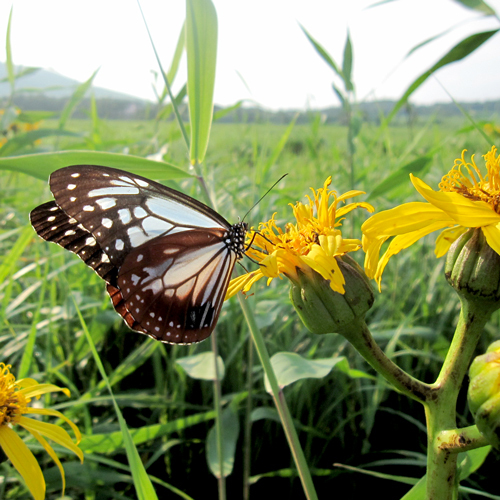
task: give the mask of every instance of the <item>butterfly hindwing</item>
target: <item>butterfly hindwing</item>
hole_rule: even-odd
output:
[[[148,179],[117,169],[88,165],[77,165],[55,171],[50,178],[50,186],[55,200],[35,208],[30,215],[32,225],[41,237],[75,253],[107,282],[107,289],[116,310],[131,328],[163,342],[187,344],[200,341],[208,337],[215,327],[235,263],[244,253],[244,242],[247,226],[244,222],[232,226],[216,212],[190,197]]]
[[[120,269],[116,288],[108,285],[107,289],[116,310],[122,315],[129,326],[156,339],[167,342],[184,343],[199,342],[209,336],[217,320],[227,288],[229,279],[236,260],[236,254],[228,252],[223,237],[225,232],[221,230],[207,231],[192,230],[187,237],[183,232],[160,237],[135,249],[127,256]]]
[[[117,271],[116,266],[111,263],[106,253],[102,251],[101,247],[91,233],[84,228],[77,220],[71,217],[52,201],[36,207],[30,214],[30,220],[32,225],[40,237],[48,241],[53,242],[70,251],[77,255],[102,278],[109,283],[116,283]]]

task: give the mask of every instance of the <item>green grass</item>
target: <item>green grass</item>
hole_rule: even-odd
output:
[[[135,498],[123,446],[106,442],[106,435],[119,430],[116,416],[83,334],[76,307],[81,312],[111,380],[112,388],[130,429],[150,429],[154,434],[137,437],[138,450],[149,474],[175,486],[194,498],[217,498],[217,486],[205,459],[205,441],[213,422],[213,384],[189,378],[176,362],[178,358],[211,350],[209,341],[193,346],[166,346],[128,330],[112,309],[102,281],[75,256],[28,233],[28,213],[35,206],[51,198],[47,184],[23,174],[0,172],[0,306],[0,361],[12,364],[16,374],[27,346],[33,350],[26,375],[71,388],[72,398],[48,395],[42,402],[62,410],[81,427],[86,458],[83,467],[71,459],[65,462],[69,494],[74,498]],[[335,462],[358,466],[390,457],[397,464],[372,466],[373,470],[419,478],[424,474],[425,450],[424,416],[421,408],[387,388],[382,380],[354,379],[336,369],[324,379],[302,380],[284,390],[321,499],[347,486],[357,499],[373,488],[389,488],[386,498],[397,498],[409,487],[353,474],[331,466]],[[340,193],[350,190],[345,127],[313,123],[295,127],[282,153],[272,165],[268,162],[286,127],[268,124],[214,124],[203,173],[217,210],[233,223],[284,173],[290,174],[246,217],[252,226],[276,213],[280,224],[292,219],[289,204],[302,199],[311,187],[319,188],[331,174],[333,187]],[[392,259],[384,274],[383,289],[369,315],[371,329],[382,346],[391,350],[397,363],[415,376],[431,382],[435,377],[457,318],[458,301],[442,275],[442,261],[435,260],[432,235]],[[234,471],[228,479],[228,498],[241,498],[245,451],[250,454],[250,476],[266,475],[249,488],[254,499],[278,484],[284,498],[304,498],[297,479],[290,472],[294,467],[270,397],[263,389],[263,372],[251,349],[248,331],[236,299],[225,304],[217,328],[217,344],[227,370],[222,385],[224,406],[233,402],[241,425]],[[422,178],[434,187],[464,148],[482,155],[489,147],[476,132],[460,132],[466,121],[451,121],[445,124],[421,123],[412,130],[398,126],[384,129],[365,123],[357,139],[355,160],[356,188],[369,192],[389,174],[415,159],[431,153],[432,162]],[[296,352],[309,359],[345,355],[353,368],[373,372],[339,335],[314,335],[305,330],[289,302],[287,281],[274,280],[270,288],[261,283],[247,300],[254,309],[271,355],[281,351]],[[164,160],[188,170],[186,150],[175,124],[147,122],[100,122],[98,140],[60,138],[59,149],[95,148],[145,156],[168,144]],[[371,201],[378,211],[419,198],[409,181]],[[38,452],[52,496],[60,490],[60,480],[46,453]],[[13,470],[4,465],[11,481],[4,492],[4,498],[30,498]],[[369,214],[358,211],[345,222],[345,233],[360,238],[359,226]],[[193,197],[200,196],[194,179],[171,183]],[[65,129],[90,134],[91,121],[69,120]],[[499,317],[495,315],[484,337],[483,346],[496,336]],[[464,401],[460,402],[461,425],[473,423]],[[50,149],[56,143],[48,139],[35,147]],[[244,430],[251,426],[251,442],[243,441]],[[479,474],[471,478],[488,489]],[[43,122],[43,127],[52,128],[55,123]],[[160,499],[167,491],[159,486]]]

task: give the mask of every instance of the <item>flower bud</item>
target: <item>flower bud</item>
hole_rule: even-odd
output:
[[[464,233],[453,243],[448,251],[445,268],[445,274],[448,281],[460,296],[468,300],[486,302],[493,304],[498,304],[495,308],[500,307],[500,256],[489,246],[481,229],[477,227]]]
[[[500,449],[500,340],[492,344],[488,349],[486,353],[474,359],[469,371],[470,381],[468,393],[469,407],[475,418],[476,424],[479,430],[495,448]]]
[[[345,293],[343,294],[333,291],[328,280],[324,279],[320,274],[311,269],[307,272],[300,268],[296,269],[298,277],[297,281],[291,280],[290,298],[298,314],[306,327],[312,332],[317,334],[338,333],[346,336],[359,329],[359,323],[364,321],[364,316],[374,303],[374,296],[370,283],[360,266],[348,255],[336,257],[337,262],[345,280]]]

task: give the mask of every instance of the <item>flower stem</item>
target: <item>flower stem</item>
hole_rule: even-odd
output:
[[[458,395],[478,341],[485,325],[495,307],[490,308],[484,301],[480,302],[470,301],[463,299],[459,319],[453,339],[439,375],[436,381],[432,386],[435,397],[428,399],[425,405],[428,435],[427,476],[427,500],[453,500],[457,498],[458,492],[458,480],[456,476],[458,451],[463,451],[457,446],[452,446],[453,432],[456,427],[456,406]],[[466,432],[466,436],[474,437],[475,447],[486,444],[475,431],[462,429],[458,432]]]
[[[265,373],[268,378],[272,391],[272,395],[281,420],[282,424],[295,464],[297,468],[304,492],[308,500],[316,500],[318,499],[307,463],[302,449],[283,393],[279,388],[276,376],[274,372],[264,340],[247,303],[242,294],[238,294],[238,298],[253,339],[258,354]]]
[[[428,398],[433,388],[428,384],[424,383],[413,377],[396,365],[382,350],[374,340],[365,322],[360,320],[357,324],[352,326],[351,333],[346,333],[344,336],[372,367],[379,373],[395,388],[404,394],[413,399],[422,403]]]

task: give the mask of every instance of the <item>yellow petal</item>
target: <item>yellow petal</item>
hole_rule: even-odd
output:
[[[369,238],[363,235],[363,249],[365,252],[365,259],[364,264],[365,272],[370,279],[374,278],[376,273],[379,259],[380,251],[382,245],[388,238],[388,236],[383,237],[379,238]]]
[[[56,410],[48,408],[37,408],[27,407],[24,412],[24,414],[40,414],[44,415],[55,416],[62,419],[71,426],[75,434],[76,441],[78,444],[81,440],[81,434],[77,426],[68,418],[62,413]]]
[[[445,229],[441,232],[436,241],[435,250],[435,254],[438,259],[447,253],[452,243],[460,236],[466,232],[468,228],[461,226],[457,226]]]
[[[424,182],[410,174],[411,180],[414,186],[421,195],[431,204],[447,213],[458,224],[469,228],[486,226],[492,224],[500,223],[500,215],[495,212],[490,205],[482,201],[470,200],[459,194],[454,192],[438,192],[434,191]]]
[[[370,204],[366,202],[360,202],[358,203],[352,203],[336,210],[336,218],[337,218],[341,217],[355,209],[359,207],[364,208],[369,212],[372,213],[375,211],[374,207]]]
[[[7,456],[17,470],[21,475],[35,500],[43,500],[45,497],[45,481],[39,465],[34,456],[20,437],[8,426],[2,425],[0,428],[0,445]]]
[[[231,280],[224,300],[227,300],[235,295],[240,291],[243,291],[244,289],[249,290],[252,285],[263,277],[262,271],[258,270],[253,272],[242,275],[232,280]]]
[[[330,280],[330,286],[333,290],[343,294],[345,293],[344,285],[345,283],[345,279],[340,269],[337,261],[334,257],[327,255],[323,249],[318,245],[314,245],[314,246],[307,256],[302,256],[301,258],[309,267],[317,272],[326,280]]]
[[[482,231],[486,238],[488,244],[496,253],[500,255],[500,223],[495,225],[491,225],[482,227]]]
[[[337,198],[337,202],[340,202],[350,198],[364,194],[367,194],[363,191],[357,190],[352,190],[345,193],[344,193]]]
[[[54,450],[48,442],[38,433],[32,430],[31,433],[43,447],[53,460],[56,464],[60,472],[62,480],[62,492],[61,496],[64,497],[65,488],[66,484],[65,477],[65,473],[61,463]]]
[[[410,246],[424,236],[436,230],[443,228],[443,222],[437,222],[426,227],[414,232],[396,236],[391,242],[389,246],[379,262],[376,273],[374,277],[378,284],[380,292],[381,289],[381,280],[383,272],[390,258],[398,253],[402,250]]]
[[[70,397],[70,391],[66,388],[62,388],[52,384],[39,384],[35,385],[31,385],[24,388],[19,391],[25,396],[30,398],[42,395],[47,393],[54,392],[63,392],[66,396]]]
[[[377,213],[364,222],[361,228],[363,233],[368,236],[374,237],[383,236],[393,236],[408,233],[419,230],[437,221],[446,221],[447,225],[454,225],[455,221],[444,212],[430,204],[422,202],[413,202],[398,206],[392,209]]]
[[[31,419],[26,417],[20,417],[18,424],[20,425],[30,432],[34,431],[52,440],[58,444],[68,449],[77,455],[83,463],[83,453],[73,441],[67,432],[62,428],[56,425]]]

